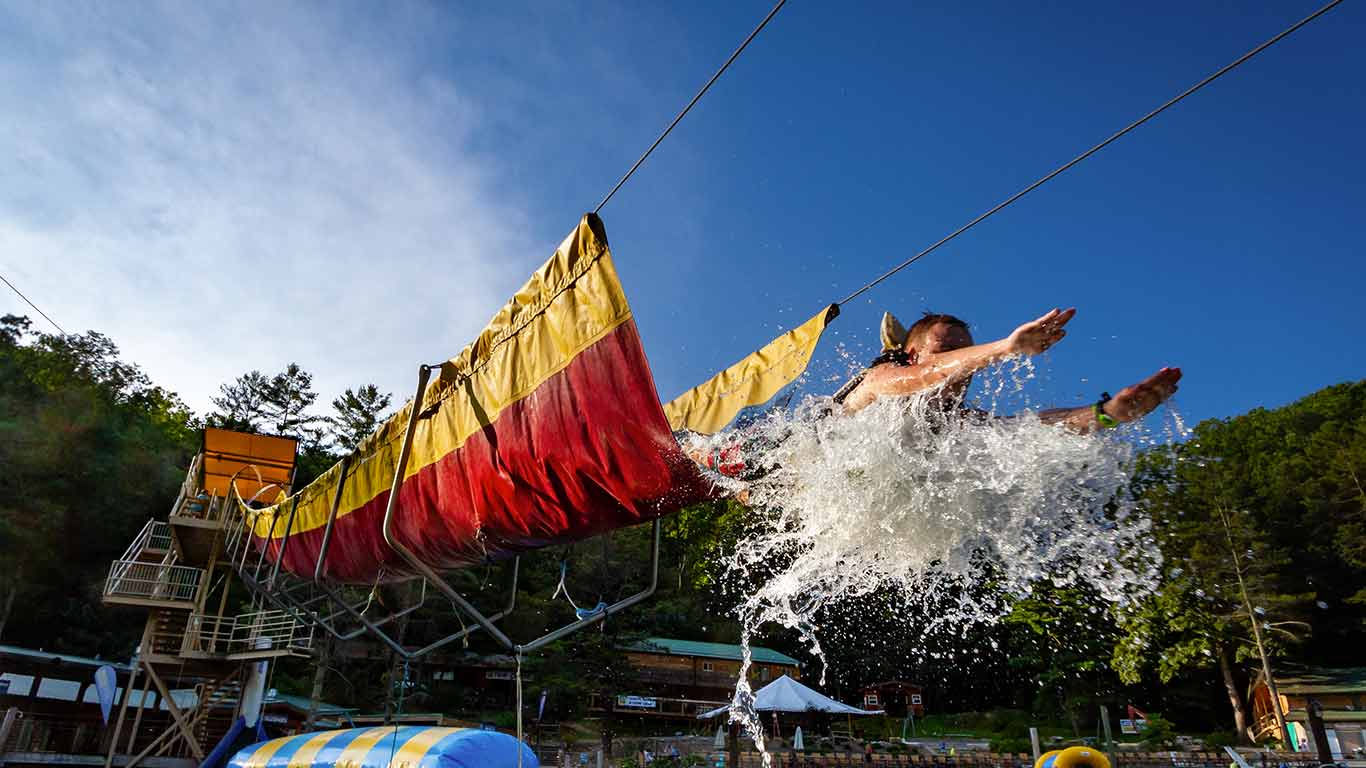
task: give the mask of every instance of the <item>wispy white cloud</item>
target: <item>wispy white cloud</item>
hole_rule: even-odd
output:
[[[129,358],[201,411],[219,384],[253,367],[272,372],[294,359],[313,372],[324,395],[370,380],[405,397],[419,362],[441,359],[459,350],[553,243],[534,241],[519,203],[498,192],[499,164],[473,149],[482,113],[471,88],[423,62],[414,41],[426,11],[406,9],[404,18],[369,19],[331,4],[237,4],[215,9],[196,3],[77,5],[39,3],[0,8],[0,229],[0,267],[70,332],[93,327],[114,337]],[[0,312],[27,310],[11,295],[0,297]]]

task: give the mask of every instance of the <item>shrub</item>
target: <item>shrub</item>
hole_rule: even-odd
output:
[[[1143,732],[1143,738],[1142,743],[1145,749],[1152,750],[1158,750],[1169,747],[1174,743],[1175,735],[1173,724],[1158,714],[1151,714],[1148,718],[1146,728]]]
[[[1228,746],[1236,746],[1238,742],[1237,734],[1233,731],[1215,731],[1204,736],[1202,740],[1207,747],[1213,749],[1221,749]]]
[[[992,752],[1001,753],[1029,753],[1032,749],[1032,744],[1027,738],[1023,739],[1016,737],[998,737],[992,739],[989,747]]]

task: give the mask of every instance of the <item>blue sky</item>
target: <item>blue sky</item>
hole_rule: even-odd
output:
[[[202,410],[219,383],[253,367],[271,371],[293,359],[316,373],[325,398],[368,380],[406,396],[417,363],[452,356],[609,187],[769,7],[769,3],[544,3],[494,6],[326,4],[71,6],[0,3],[0,110],[0,150],[11,159],[0,179],[0,269],[68,329],[104,330],[155,377]],[[602,214],[664,400],[676,396],[1318,7],[1316,3],[1054,3],[822,4],[793,0]],[[859,360],[876,352],[876,321],[885,308],[911,319],[927,308],[965,316],[983,341],[1057,306],[1078,306],[1069,337],[1042,361],[1035,400],[1079,404],[1172,364],[1187,372],[1177,404],[1190,422],[1281,404],[1366,371],[1361,287],[1366,281],[1366,148],[1358,137],[1366,120],[1366,6],[1349,2],[849,306],[830,331],[814,370],[817,382],[845,371],[839,345]],[[15,296],[2,294],[0,312],[25,311]]]

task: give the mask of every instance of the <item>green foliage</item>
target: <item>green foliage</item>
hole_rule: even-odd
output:
[[[1152,751],[1170,748],[1175,744],[1175,730],[1172,723],[1157,713],[1150,713],[1147,720],[1147,725],[1142,734],[1142,743],[1145,749]]]
[[[989,746],[990,751],[998,753],[1027,753],[1031,751],[1032,745],[1028,738],[1010,737],[998,737],[991,740]]]
[[[1236,746],[1240,741],[1238,734],[1229,730],[1219,730],[1207,734],[1201,739],[1207,748],[1216,750],[1231,746]]]
[[[271,381],[258,371],[254,370],[240,376],[233,382],[220,385],[220,396],[211,398],[211,402],[217,410],[207,418],[208,425],[237,431],[258,432],[266,416],[266,401]]]
[[[78,653],[125,656],[130,653],[143,619],[138,612],[104,609],[98,598],[109,566],[149,518],[166,514],[195,446],[197,423],[175,395],[153,385],[137,366],[122,361],[113,342],[99,333],[64,335],[32,334],[25,318],[0,317],[0,468],[0,608],[0,635],[8,642]]]
[[[364,439],[370,435],[385,418],[385,411],[391,402],[391,394],[381,393],[375,385],[368,384],[355,389],[348,389],[339,397],[332,401],[334,415],[327,418],[327,423],[333,427],[332,437],[337,446],[345,453],[353,452]]]
[[[1150,669],[1165,683],[1194,671],[1219,669],[1233,709],[1243,708],[1244,668],[1256,655],[1256,632],[1271,655],[1326,665],[1351,663],[1361,639],[1365,613],[1358,604],[1366,573],[1360,534],[1366,521],[1366,497],[1358,480],[1366,469],[1366,381],[1329,387],[1279,410],[1258,409],[1233,419],[1207,421],[1197,426],[1194,438],[1173,450],[1146,454],[1137,484],[1145,510],[1151,515],[1168,571],[1147,601],[1125,616],[1112,661],[1122,680],[1135,683]]]
[[[1049,583],[1039,583],[1029,598],[1016,601],[1004,621],[1005,626],[1025,634],[1012,642],[1011,666],[1027,668],[1038,682],[1037,695],[1031,705],[1035,711],[1063,713],[1076,723],[1099,702],[1106,700],[1116,692],[1115,679],[1106,658],[1115,642],[1117,630],[1109,611],[1096,609],[1105,603],[1092,588],[1083,584],[1060,586]]]

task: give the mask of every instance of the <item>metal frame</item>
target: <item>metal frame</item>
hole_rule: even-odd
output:
[[[276,589],[280,568],[294,522],[298,500],[293,501],[284,537],[267,579],[260,578],[269,546],[262,548],[253,573],[247,574],[246,542],[242,544],[243,556],[236,569],[248,589],[298,618],[321,626],[337,640],[349,640],[366,633],[373,635],[402,660],[412,661],[482,629],[500,645],[519,658],[650,598],[657,591],[661,535],[661,520],[652,521],[649,586],[598,611],[526,642],[516,642],[499,628],[496,623],[515,610],[520,571],[520,557],[514,558],[507,606],[492,615],[484,614],[401,541],[394,530],[400,490],[409,461],[418,422],[425,417],[423,405],[433,366],[421,365],[418,372],[418,380],[385,509],[382,531],[386,544],[423,580],[422,595],[415,603],[375,621],[366,617],[358,605],[348,603],[338,587],[327,583],[326,561],[352,457],[343,458],[312,580],[298,579],[294,585]],[[415,611],[425,604],[428,583],[449,599],[457,611],[473,619],[474,623],[411,652],[381,627]],[[343,614],[361,625],[356,629],[344,632],[338,629],[336,619]],[[326,617],[311,606],[325,598],[335,607]],[[293,592],[307,587],[311,597],[302,600]],[[240,528],[241,537],[253,536],[245,522]],[[268,536],[272,536],[280,516],[274,515]],[[323,592],[323,598],[312,596],[313,587]]]
[[[486,617],[437,573],[397,539],[392,528],[397,507],[399,491],[410,455],[417,423],[422,418],[424,397],[433,366],[423,364],[419,369],[417,386],[387,502],[382,530],[385,540],[399,556],[452,601],[461,610],[467,613],[501,645],[518,656],[534,651],[552,642],[605,619],[652,596],[657,589],[661,531],[661,525],[658,517],[652,522],[651,575],[650,584],[645,590],[618,601],[598,612],[578,620],[525,643],[516,643],[493,624],[508,613],[515,603],[517,570],[515,564],[512,594],[508,609],[491,617]],[[389,643],[392,649],[406,659],[414,659],[453,639],[469,634],[475,628],[467,628],[458,633],[411,654],[405,651],[397,643]]]

